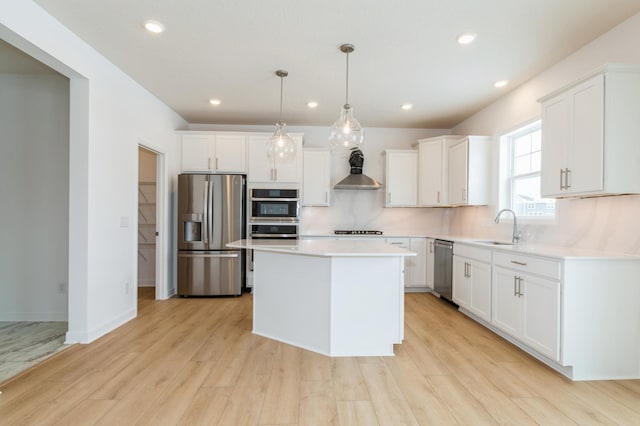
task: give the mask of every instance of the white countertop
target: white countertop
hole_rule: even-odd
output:
[[[495,245],[481,242],[482,241],[491,240],[478,237],[446,236],[438,236],[434,238],[447,240],[456,243],[464,243],[474,245],[480,247],[512,253],[517,253],[528,254],[561,259],[584,260],[640,260],[639,256],[621,253],[616,253],[573,247],[569,247],[523,243],[514,245],[504,244]],[[497,241],[508,242],[502,240]]]
[[[259,239],[257,240],[240,240],[229,243],[226,247],[249,249],[259,251],[330,257],[377,257],[400,256],[416,256],[415,252],[404,249],[379,241],[372,240],[368,241],[360,240],[305,239],[291,240],[279,240]]]
[[[392,238],[426,238],[441,239],[461,243],[471,244],[480,247],[506,252],[528,254],[561,259],[586,260],[591,260],[598,259],[603,260],[607,259],[612,260],[640,260],[640,256],[629,254],[573,247],[557,246],[524,242],[518,245],[498,244],[498,245],[483,243],[481,241],[493,240],[491,237],[478,237],[447,235],[402,235],[394,234],[372,235],[339,235],[328,233],[318,233],[301,235],[301,238],[308,239],[318,238],[327,240],[327,237],[332,237],[339,238],[343,240],[356,239],[361,240],[371,240],[371,242],[365,241],[365,243],[370,244],[377,239]],[[506,240],[496,240],[498,241],[507,242]]]

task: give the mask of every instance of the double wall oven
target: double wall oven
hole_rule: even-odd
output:
[[[259,238],[264,239],[282,238],[291,239],[298,239],[299,214],[300,202],[298,189],[275,189],[251,188],[249,195],[250,210],[249,227],[249,237],[253,239]]]
[[[299,218],[300,202],[299,189],[250,188],[248,196],[249,200],[248,228],[247,233],[249,239],[299,239]],[[253,253],[250,249],[247,253],[247,287],[253,287]]]

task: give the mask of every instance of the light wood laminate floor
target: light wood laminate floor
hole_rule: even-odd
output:
[[[456,311],[453,307],[428,294],[406,294],[405,342],[395,348],[396,357],[330,358],[251,334],[251,295],[238,298],[152,300],[152,292],[141,293],[139,317],[90,345],[75,345],[3,386],[0,398],[0,424],[200,425],[304,425],[327,424],[353,425],[448,424],[551,424],[640,424],[640,381],[571,382]]]

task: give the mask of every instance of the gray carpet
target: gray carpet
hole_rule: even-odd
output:
[[[0,383],[38,363],[55,353],[65,348],[64,341],[68,326],[68,322],[0,322]]]

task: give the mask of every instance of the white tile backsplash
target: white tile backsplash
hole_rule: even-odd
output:
[[[553,223],[535,224],[525,222],[518,225],[522,233],[522,243],[558,245],[632,254],[640,254],[640,195],[626,195],[622,196],[599,197],[580,199],[565,199],[557,201],[557,217]],[[506,221],[496,225],[493,221],[496,211],[494,207],[471,207],[452,209],[450,227],[451,233],[474,237],[500,239],[510,239],[513,222]]]

